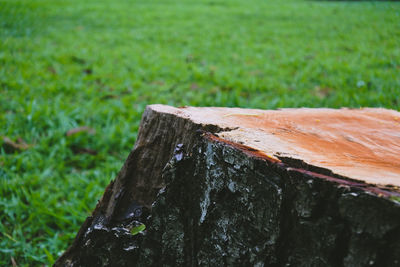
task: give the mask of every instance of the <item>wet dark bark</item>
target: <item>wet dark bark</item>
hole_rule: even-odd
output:
[[[390,198],[390,192],[340,178],[318,173],[304,165],[277,162],[259,155],[252,149],[222,140],[207,131],[219,131],[216,126],[195,125],[189,121],[152,113],[148,110],[143,119],[138,141],[116,181],[110,185],[92,215],[86,221],[69,250],[56,262],[55,266],[306,266],[400,266],[400,204]],[[140,224],[146,224],[146,230],[134,235],[130,231]],[[171,121],[185,131],[171,130]]]

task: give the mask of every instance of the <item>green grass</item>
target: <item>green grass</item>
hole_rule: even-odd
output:
[[[165,1],[64,1],[42,0],[30,1],[0,0],[0,134],[16,141],[19,137],[34,146],[24,151],[8,153],[0,147],[0,265],[11,265],[11,257],[21,266],[38,266],[52,263],[73,239],[82,222],[94,207],[105,187],[118,171],[134,143],[141,114],[147,104],[160,103],[175,105],[218,106],[235,106],[268,109],[284,107],[357,107],[368,106],[400,109],[400,5],[392,2],[377,2],[253,1],[216,0],[204,1],[175,0]],[[68,137],[65,132],[79,126],[88,126],[96,130],[95,135],[84,132]],[[76,153],[81,148],[90,149],[98,154]]]

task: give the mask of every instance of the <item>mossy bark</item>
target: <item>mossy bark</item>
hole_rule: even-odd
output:
[[[400,207],[397,203],[371,194],[357,188],[348,187],[286,168],[259,158],[250,157],[243,152],[222,142],[218,142],[203,136],[191,152],[183,154],[182,147],[161,173],[166,185],[157,195],[150,215],[134,217],[119,221],[104,223],[100,217],[87,229],[78,252],[56,265],[90,266],[94,263],[98,266],[285,266],[396,266],[400,263]],[[148,228],[138,235],[132,235],[129,229],[143,222]]]

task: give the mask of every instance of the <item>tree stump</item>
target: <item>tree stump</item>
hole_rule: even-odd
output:
[[[285,109],[273,111],[231,108],[203,108],[187,107],[177,108],[161,105],[152,105],[147,107],[143,115],[136,144],[115,180],[111,182],[91,216],[87,218],[69,249],[57,261],[54,266],[362,266],[400,266],[400,113],[392,110],[380,109]]]

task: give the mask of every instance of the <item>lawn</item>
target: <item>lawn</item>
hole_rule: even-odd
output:
[[[119,170],[135,141],[141,114],[147,104],[160,103],[173,105],[230,106],[269,109],[284,107],[380,107],[400,109],[400,4],[391,2],[272,1],[260,0],[243,1],[227,0],[191,1],[187,0],[151,1],[84,1],[72,0],[64,1],[42,0],[30,1],[0,0],[0,133],[24,148],[17,149],[0,140],[0,265],[39,266],[51,264],[71,242],[84,219],[89,215],[106,186]],[[87,125],[86,130],[73,133],[68,131]]]

